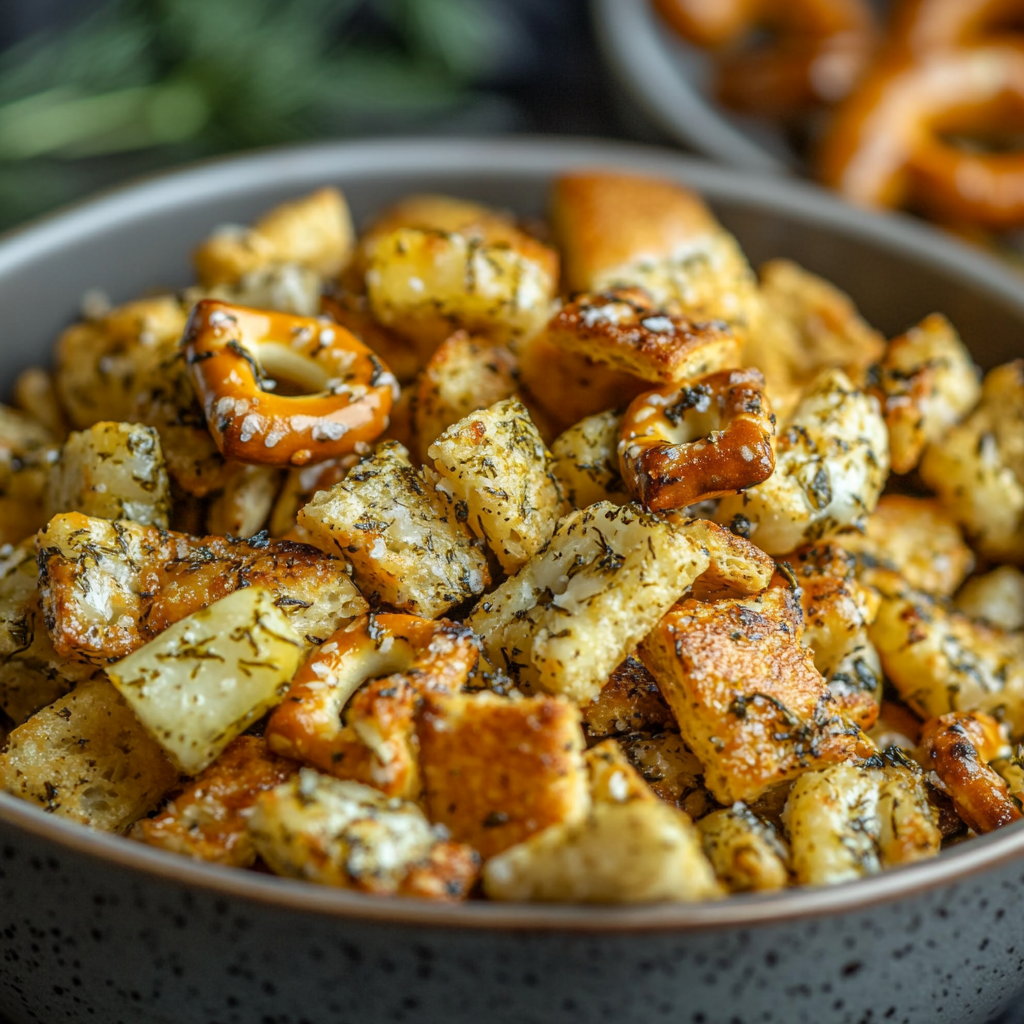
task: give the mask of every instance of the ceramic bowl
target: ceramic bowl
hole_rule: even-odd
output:
[[[451,906],[374,898],[203,864],[63,822],[0,794],[0,1013],[14,1022],[135,1024],[381,1024],[400,1021],[454,1024],[584,1024],[671,1021],[680,1024],[985,1021],[1008,1003],[1024,983],[1024,828],[1020,824],[958,846],[934,860],[854,883],[708,904],[621,907],[475,904]],[[75,314],[83,291],[100,286],[119,302],[153,287],[186,284],[190,248],[219,222],[245,222],[272,204],[329,182],[343,187],[359,220],[411,190],[441,190],[539,215],[552,177],[568,169],[611,167],[674,178],[701,190],[756,263],[774,255],[792,257],[851,292],[869,319],[891,334],[937,308],[949,314],[984,365],[1019,355],[1024,331],[1024,286],[1014,272],[915,223],[857,212],[810,186],[725,170],[657,150],[615,144],[511,138],[500,141],[403,141],[324,145],[267,152],[181,171],[101,197],[0,241],[0,380],[47,357],[56,334]]]

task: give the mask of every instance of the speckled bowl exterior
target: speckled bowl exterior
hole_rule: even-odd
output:
[[[451,1024],[583,1024],[670,1021],[676,1024],[814,1024],[983,1022],[1010,1003],[1024,983],[1024,824],[963,844],[932,861],[847,885],[705,904],[621,908],[484,904],[449,906],[373,898],[202,864],[63,822],[0,794],[0,1012],[14,1024],[68,1022],[111,1024],[369,1024],[399,1021]],[[444,191],[499,204],[531,216],[542,213],[551,177],[566,169],[612,167],[676,178],[702,190],[755,262],[786,255],[837,281],[881,329],[894,334],[936,308],[949,314],[983,365],[1019,355],[1024,337],[1024,282],[1004,266],[913,223],[859,213],[808,186],[732,172],[652,149],[600,143],[508,139],[500,141],[422,141],[324,145],[256,154],[158,178],[98,199],[0,241],[0,372],[7,381],[25,365],[46,360],[55,334],[74,316],[83,291],[100,286],[119,302],[157,285],[176,287],[189,281],[188,252],[215,224],[247,221],[271,204],[329,182],[343,187],[359,220],[408,191]]]

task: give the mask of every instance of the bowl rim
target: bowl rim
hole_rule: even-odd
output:
[[[473,178],[548,177],[567,171],[599,168],[676,178],[708,196],[836,229],[846,236],[874,243],[927,266],[958,275],[984,294],[1013,308],[1024,324],[1024,280],[997,260],[906,217],[869,213],[850,206],[816,186],[793,179],[762,176],[721,167],[654,147],[589,139],[517,136],[500,138],[413,138],[300,145],[220,158],[132,182],[55,213],[0,237],[0,278],[27,260],[40,259],[71,240],[110,230],[160,208],[165,212],[191,205],[200,194],[204,201],[264,187],[268,181],[298,190],[346,177],[408,177],[410,166],[422,174],[447,173]],[[771,895],[733,896],[715,903],[614,906],[601,905],[469,903],[441,904],[410,899],[385,899],[200,862],[61,820],[8,794],[0,793],[0,821],[40,839],[139,874],[306,913],[424,926],[557,931],[692,930],[771,925],[873,906],[957,883],[974,874],[1024,858],[1024,822],[961,844],[933,859],[840,885],[789,890]]]
[[[737,168],[782,174],[792,173],[800,166],[795,154],[785,157],[772,152],[736,125],[712,102],[681,75],[673,49],[687,45],[658,17],[649,0],[591,0],[591,16],[601,51],[620,84],[657,126],[676,140],[711,158],[717,159]]]

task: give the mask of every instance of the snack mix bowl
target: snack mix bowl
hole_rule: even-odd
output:
[[[678,1024],[985,1021],[1004,1008],[1024,983],[1024,828],[1019,823],[951,848],[931,860],[851,883],[703,903],[618,906],[490,903],[443,904],[369,896],[198,862],[60,820],[0,793],[0,1010],[13,1024],[100,1021],[109,1024],[336,1024],[343,1022],[442,1021],[446,1024],[672,1021]],[[435,191],[477,200],[533,217],[543,213],[551,180],[563,171],[602,168],[677,180],[701,192],[756,265],[773,256],[792,258],[850,293],[869,322],[892,337],[936,309],[948,315],[982,366],[1013,359],[1024,335],[1024,286],[1011,270],[916,223],[857,211],[809,186],[715,167],[663,151],[614,143],[518,139],[495,141],[395,141],[307,146],[220,161],[135,184],[38,223],[0,241],[1,370],[6,381],[31,363],[46,362],[55,336],[76,316],[83,293],[101,287],[118,303],[158,286],[181,288],[189,281],[188,253],[218,223],[245,223],[276,203],[327,184],[342,188],[358,223],[409,192]]]

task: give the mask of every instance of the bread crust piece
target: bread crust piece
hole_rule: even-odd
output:
[[[798,595],[787,585],[777,584],[756,597],[708,602],[685,600],[670,611],[640,645],[640,654],[675,713],[684,739],[704,765],[706,785],[722,804],[754,800],[771,787],[813,768],[872,753],[873,746],[859,729],[847,723],[808,652],[800,644],[802,626]]]
[[[669,384],[740,365],[741,345],[723,324],[713,321],[697,321],[674,315],[659,308],[642,288],[616,288],[601,293],[576,295],[553,316],[546,328],[547,339],[553,344],[648,381]]]
[[[431,820],[447,827],[454,839],[472,845],[486,859],[553,824],[577,819],[588,810],[587,777],[582,755],[583,741],[579,710],[562,698],[545,695],[514,700],[486,692],[468,695],[427,694],[417,728],[424,785],[424,802]]]
[[[789,881],[788,865],[790,857],[789,849],[772,824],[754,813],[743,802],[712,812],[696,823],[701,834],[704,852],[711,862],[719,879],[730,892],[772,891],[786,887]]]
[[[299,770],[299,764],[268,752],[263,738],[249,735],[235,737],[216,761],[172,796],[157,815],[137,822],[130,837],[145,843],[198,859],[239,867],[251,866],[257,854],[246,829],[246,819],[260,794],[288,780]]]
[[[620,471],[618,452],[623,416],[621,412],[610,410],[583,418],[557,437],[551,447],[553,459],[552,469],[572,507],[582,509],[601,500],[623,505],[630,499]]]
[[[480,593],[491,581],[486,559],[459,515],[409,462],[408,452],[396,442],[383,442],[329,491],[321,491],[299,511],[298,523],[321,550],[343,556],[351,563],[357,583],[374,604],[381,603],[427,618],[438,617],[455,605]]]
[[[178,774],[155,740],[150,737],[127,703],[107,681],[99,676],[80,683],[75,690],[49,705],[9,734],[5,750],[0,756],[0,786],[8,793],[38,804],[48,812],[104,831],[122,831],[154,807],[177,781]]]
[[[269,588],[279,606],[308,645],[324,639],[345,620],[366,611],[367,604],[350,580],[345,563],[306,545],[257,536],[245,541],[222,537],[196,537],[127,522],[114,523],[72,512],[54,517],[37,536],[41,602],[55,650],[62,656],[102,665],[129,654],[184,617],[245,586],[260,585]]]

